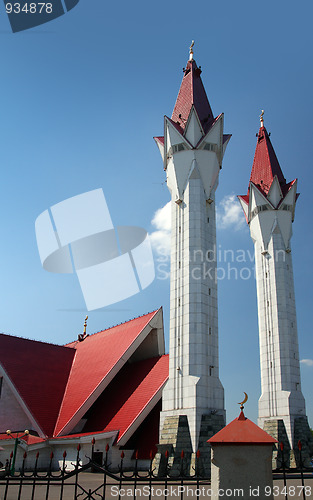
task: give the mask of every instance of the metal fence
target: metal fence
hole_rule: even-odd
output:
[[[302,455],[302,445],[301,441],[298,441],[297,448],[297,456],[298,468],[289,468],[289,453],[285,453],[284,444],[279,442],[280,461],[279,459],[280,465],[273,472],[273,480],[277,481],[281,480],[283,483],[283,487],[277,487],[277,496],[280,495],[287,500],[291,497],[294,498],[301,498],[304,500],[313,498],[313,484],[309,484],[313,478],[313,467],[306,467]],[[275,485],[273,489],[274,497],[275,495]],[[295,484],[296,481],[301,484]],[[292,479],[293,484],[290,483]]]
[[[190,475],[189,465],[182,451],[180,459],[180,466],[174,473],[170,466],[169,453],[165,453],[166,467],[162,476],[156,475],[153,465],[153,459],[151,455],[149,468],[145,471],[139,470],[138,455],[135,456],[134,468],[130,471],[124,467],[124,452],[121,453],[119,466],[116,470],[112,470],[109,460],[109,447],[107,446],[103,464],[96,463],[93,441],[90,457],[86,457],[88,461],[83,466],[80,445],[78,445],[76,460],[72,464],[73,470],[67,470],[66,461],[66,451],[63,455],[63,462],[58,471],[53,470],[53,453],[51,453],[49,466],[45,472],[38,470],[39,453],[37,453],[34,468],[30,470],[25,468],[27,453],[24,454],[22,465],[19,471],[14,471],[13,452],[0,479],[0,500],[101,500],[129,498],[135,499],[144,498],[148,500],[179,498],[183,500],[187,498],[210,498],[212,493],[210,479],[202,476],[201,471],[201,461],[200,452],[196,454],[195,464]],[[299,469],[288,469],[284,454],[283,445],[281,445],[281,464],[273,473],[274,485],[280,483],[281,487],[277,487],[277,495],[273,487],[274,496],[278,499],[295,497],[305,499],[313,498],[307,479],[313,479],[312,470],[304,467],[300,450]],[[296,490],[290,485],[295,484],[294,480],[298,480],[299,485]],[[85,474],[92,471],[98,474]]]
[[[83,465],[80,454],[80,445],[78,445],[76,460],[72,465],[73,469],[68,471],[66,465],[66,452],[63,453],[63,463],[58,471],[53,471],[52,465],[54,456],[51,452],[49,465],[46,472],[39,472],[38,467],[39,452],[37,453],[33,471],[25,470],[25,463],[28,453],[24,453],[22,465],[19,471],[15,471],[12,467],[13,452],[0,481],[0,500],[103,500],[115,498],[119,500],[123,497],[134,498],[143,497],[150,500],[154,498],[166,498],[178,497],[182,500],[190,493],[196,498],[200,497],[202,491],[210,485],[210,480],[201,476],[199,467],[200,455],[198,451],[192,475],[186,472],[186,462],[182,451],[180,462],[180,469],[174,473],[170,470],[168,453],[165,454],[166,462],[165,474],[161,476],[155,474],[153,466],[153,457],[151,453],[149,469],[145,471],[138,470],[138,456],[136,452],[134,467],[132,472],[124,468],[124,452],[121,453],[120,463],[117,470],[112,471],[108,458],[109,447],[107,445],[104,461],[100,466],[94,459],[94,443],[92,443],[91,457],[86,457],[89,461]],[[99,474],[83,474],[88,471],[96,472]]]

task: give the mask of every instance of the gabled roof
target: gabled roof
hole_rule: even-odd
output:
[[[210,438],[207,442],[214,445],[268,445],[277,443],[277,440],[273,438],[250,420],[246,417],[241,409],[240,415],[220,431]]]
[[[270,140],[269,135],[265,127],[261,126],[259,130],[256,148],[254,158],[250,179],[265,195],[267,195],[271,186],[275,176],[277,177],[283,192],[285,191],[286,181],[283,174],[273,147]]]
[[[144,413],[150,403],[152,408],[161,398],[161,391],[168,378],[168,355],[164,355],[159,357],[151,358],[133,363],[127,363],[120,371],[108,387],[102,393],[85,417],[87,420],[82,432],[91,432],[97,430],[102,430],[106,432],[118,430],[117,443],[119,443],[132,426],[138,427],[146,415]]]
[[[206,133],[210,127],[214,119],[211,107],[206,94],[201,78],[201,69],[197,67],[197,65],[194,59],[188,61],[186,68],[184,70],[184,74],[172,116],[172,120],[179,125],[181,133],[184,131],[192,106],[194,106],[199,118],[204,131]]]
[[[80,437],[99,432],[114,435],[119,432],[119,442],[123,437],[126,441],[140,425],[160,399],[163,387],[168,377],[168,356],[163,356],[164,348],[162,309],[153,312],[119,325],[86,337],[82,340],[71,343],[66,346],[59,346],[0,334],[0,367],[25,412],[25,423],[31,421],[32,425],[31,429],[39,433],[39,437],[30,435],[23,438],[28,445],[43,442],[52,437],[57,438],[64,436]],[[87,411],[89,418],[86,429],[75,428]],[[4,432],[11,426],[5,421],[0,432]],[[89,411],[93,404],[97,405],[97,415]],[[0,439],[5,440],[11,439],[6,435],[1,435]],[[103,406],[105,399],[108,404]],[[21,431],[25,428],[11,431]]]
[[[81,342],[76,342],[66,345],[75,349],[75,357],[68,381],[56,426],[54,432],[55,436],[69,433],[76,424],[75,417],[78,422],[125,363],[143,341],[151,329],[150,323],[160,310],[158,310],[109,329],[90,336]]]
[[[74,350],[70,348],[26,339],[3,334],[0,334],[0,363],[26,406],[36,421],[43,434],[47,436],[52,435],[63,396],[73,359],[75,354]],[[7,429],[0,429],[4,431]]]

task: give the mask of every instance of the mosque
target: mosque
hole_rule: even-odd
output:
[[[173,468],[183,448],[192,464],[196,451],[200,449],[204,468],[209,474],[210,460],[207,440],[225,426],[224,390],[219,375],[217,286],[214,273],[200,276],[195,271],[204,259],[216,246],[215,199],[223,157],[231,135],[224,133],[224,114],[214,115],[201,79],[201,69],[193,57],[193,43],[171,118],[164,116],[164,136],[154,137],[162,157],[171,199],[171,222],[170,335],[169,354],[165,354],[162,308],[95,334],[88,335],[86,330],[68,345],[61,346],[0,334],[0,462],[5,462],[19,436],[16,467],[26,450],[30,464],[39,450],[39,467],[46,467],[53,450],[55,468],[63,461],[63,451],[67,451],[68,467],[75,458],[78,443],[82,448],[82,457],[90,452],[91,440],[95,440],[94,459],[101,464],[108,444],[111,464],[117,465],[123,449],[126,465],[132,465],[136,451],[142,465],[155,455],[155,466],[160,468],[165,450],[169,451]],[[299,355],[290,239],[297,197],[297,181],[286,182],[264,123],[262,116],[247,194],[239,197],[255,247],[262,394],[259,401],[259,426],[286,445],[292,459],[294,446],[300,438],[308,456],[313,454],[313,443],[306,415],[305,401],[301,391]]]

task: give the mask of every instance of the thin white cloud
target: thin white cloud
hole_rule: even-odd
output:
[[[150,233],[150,241],[155,252],[163,256],[170,256],[171,224],[171,202],[168,202],[167,204],[156,211],[152,219],[151,223],[155,230]],[[231,229],[238,230],[245,225],[245,218],[239,203],[235,195],[231,194],[223,198],[217,207],[216,216],[218,229]]]
[[[242,228],[245,224],[245,218],[239,202],[234,194],[231,194],[224,197],[221,201],[217,207],[216,215],[217,227],[219,229],[231,229],[238,230]]]
[[[313,366],[313,360],[311,359],[302,359],[300,362],[305,365],[308,366]]]
[[[171,226],[171,202],[168,202],[166,205],[156,211],[151,222],[155,229],[149,236],[153,248],[159,255],[166,256],[170,255]]]

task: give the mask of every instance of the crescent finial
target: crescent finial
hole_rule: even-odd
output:
[[[241,404],[240,409],[242,409],[245,407],[243,405],[247,402],[248,398],[248,396],[244,391],[245,397],[243,401],[238,403],[240,406]]]

